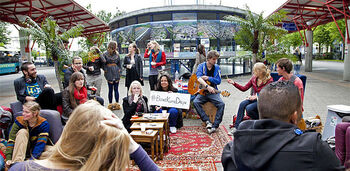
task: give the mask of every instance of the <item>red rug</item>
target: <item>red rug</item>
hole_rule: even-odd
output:
[[[208,160],[197,162],[192,161],[188,160],[180,161],[174,161],[164,160],[162,161],[157,161],[156,163],[160,170],[165,171],[217,171],[216,165],[215,164],[213,160]],[[131,167],[126,171],[138,171],[140,170],[136,165]]]
[[[233,139],[227,135],[227,131],[224,126],[220,126],[215,132],[210,135],[207,132],[206,128],[202,126],[186,126],[178,129],[176,134],[170,134],[170,149],[168,153],[166,153],[163,160],[168,160],[173,161],[178,160],[183,161],[181,160],[202,161],[213,159],[216,163],[221,162],[221,156],[224,146]]]

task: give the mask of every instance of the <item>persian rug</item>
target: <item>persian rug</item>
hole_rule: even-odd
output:
[[[227,135],[227,131],[224,126],[220,126],[215,132],[210,135],[207,132],[206,128],[202,126],[185,126],[179,129],[178,129],[176,134],[170,134],[170,150],[165,155],[163,160],[168,160],[172,161],[179,160],[185,160],[183,161],[189,160],[198,162],[210,159],[213,159],[215,163],[221,162],[221,156],[224,146],[233,139]]]
[[[227,135],[228,132],[224,126],[220,126],[216,131],[210,135],[207,132],[206,128],[202,126],[185,126],[179,129],[178,129],[176,134],[170,134],[170,149],[164,156],[163,160],[159,160],[155,162],[159,168],[163,171],[198,171],[196,170],[205,171],[217,171],[215,163],[221,162],[221,156],[224,146],[233,139]],[[139,170],[137,166],[134,166],[129,169],[130,171]]]
[[[197,162],[189,160],[179,161],[172,161],[168,160],[158,161],[156,163],[160,170],[165,171],[217,171],[217,169],[215,163],[211,158],[210,160],[208,160]],[[134,166],[130,168],[129,167],[128,171],[137,171],[141,170],[136,166]]]

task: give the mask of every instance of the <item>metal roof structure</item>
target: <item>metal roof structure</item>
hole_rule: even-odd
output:
[[[67,30],[79,24],[83,25],[84,29],[83,33],[85,36],[90,35],[94,33],[99,33],[109,31],[108,25],[102,20],[94,15],[89,11],[77,3],[73,0],[1,0],[0,5],[0,20],[14,24],[20,25],[24,21],[24,17],[28,16],[38,23],[41,23],[45,18],[50,16],[54,18],[60,27]]]
[[[288,0],[285,3],[272,13],[280,11],[282,9],[287,12],[287,18],[282,21],[284,23],[294,23],[296,28],[297,29],[293,31],[299,31],[304,30],[310,30],[316,26],[325,24],[334,21],[336,24],[344,41],[344,36],[341,32],[337,23],[336,20],[343,19],[345,18],[345,22],[347,23],[347,19],[350,19],[350,0]],[[350,42],[349,33],[347,30],[348,37],[347,41]]]

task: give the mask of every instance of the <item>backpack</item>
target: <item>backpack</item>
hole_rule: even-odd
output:
[[[0,138],[5,138],[5,137],[7,130],[11,124],[13,119],[12,113],[9,111],[4,109],[6,108],[2,106],[0,106]]]

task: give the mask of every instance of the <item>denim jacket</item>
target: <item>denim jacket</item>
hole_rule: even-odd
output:
[[[215,64],[214,67],[215,71],[214,69],[214,77],[209,77],[209,82],[212,84],[210,85],[216,89],[218,89],[217,86],[218,85],[221,83],[221,71],[219,65]],[[206,64],[207,66],[206,62],[204,62],[200,64],[199,63],[196,74],[198,78],[202,76],[207,76],[207,69]]]

